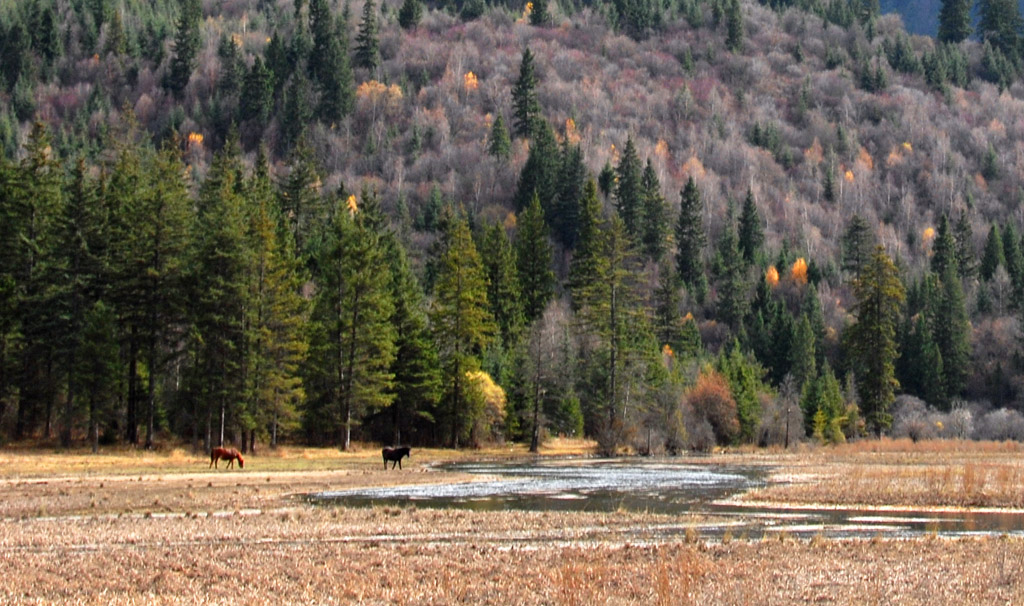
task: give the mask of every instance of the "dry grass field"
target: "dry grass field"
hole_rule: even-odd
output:
[[[701,538],[702,517],[626,513],[479,512],[401,507],[344,508],[310,506],[296,496],[316,490],[462,479],[433,470],[429,463],[476,457],[526,457],[519,449],[458,452],[414,450],[403,471],[384,471],[376,448],[354,453],[312,449],[287,449],[247,458],[244,470],[207,470],[208,459],[177,450],[153,453],[120,452],[99,454],[0,450],[0,604],[909,604],[1024,604],[1024,541],[1007,537],[836,540],[820,537],[798,541],[783,533],[764,540]],[[726,452],[694,460],[770,467],[770,485],[740,498],[767,502],[853,504],[904,507],[1019,507],[1013,488],[1024,462],[1020,447],[1005,444],[875,442],[793,452]],[[587,444],[557,443],[544,455],[586,452]],[[659,529],[683,526],[689,531],[666,536]]]

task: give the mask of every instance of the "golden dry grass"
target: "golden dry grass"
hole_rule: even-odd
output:
[[[765,541],[733,536],[711,545],[700,539],[704,518],[631,513],[480,512],[389,507],[354,508],[312,507],[294,495],[324,489],[463,479],[434,471],[426,463],[484,456],[488,458],[529,456],[520,449],[495,448],[485,452],[415,451],[403,471],[384,472],[377,448],[366,447],[353,454],[321,449],[285,449],[248,459],[244,471],[207,470],[208,459],[173,449],[158,453],[116,452],[101,454],[0,450],[0,604],[814,604],[1024,604],[1024,542],[1012,538],[831,540],[821,536],[798,541],[781,534]],[[771,501],[901,504],[1016,503],[1011,487],[1021,479],[1021,449],[1011,445],[956,443],[883,443],[791,452],[723,452],[690,461],[770,466],[775,477],[795,479],[793,484],[773,483],[751,497]],[[591,446],[556,442],[548,453],[582,453]],[[658,532],[664,526],[677,529],[672,536]]]

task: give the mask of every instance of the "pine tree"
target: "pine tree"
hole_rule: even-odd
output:
[[[680,279],[689,289],[693,289],[704,275],[703,250],[706,243],[706,234],[703,224],[702,216],[703,208],[700,194],[692,175],[681,192],[680,212],[675,229],[675,233],[677,249],[676,256],[676,270]]]
[[[308,304],[301,294],[302,280],[301,264],[295,253],[291,232],[282,228],[280,213],[272,187],[265,150],[261,149],[255,172],[246,186],[246,196],[249,208],[249,236],[253,253],[246,324],[250,362],[247,377],[246,393],[249,406],[247,423],[250,439],[248,451],[252,451],[256,429],[267,431],[270,448],[276,448],[281,430],[294,426],[298,419],[298,411],[306,396],[298,368],[305,361],[309,346],[307,338]]]
[[[332,127],[339,123],[353,111],[355,96],[352,70],[348,56],[348,47],[347,26],[343,20],[339,20],[327,42],[323,55],[317,55],[317,63],[322,65],[323,69],[318,78],[318,88],[320,95],[318,109],[318,115],[325,124]]]
[[[419,0],[404,0],[398,14],[398,20],[399,24],[403,29],[410,30],[416,28],[422,17],[423,9],[423,3]]]
[[[244,80],[240,100],[240,119],[249,122],[261,131],[269,119],[273,103],[273,75],[260,57],[256,57]]]
[[[515,209],[520,212],[528,206],[535,195],[540,199],[542,207],[546,213],[551,212],[558,201],[559,183],[559,149],[552,130],[546,123],[541,123],[536,126],[535,137],[531,144],[529,157],[521,170],[513,202]]]
[[[683,321],[679,312],[680,302],[678,279],[669,259],[664,259],[660,262],[658,277],[658,284],[654,293],[655,309],[654,330],[659,344],[669,346],[672,350],[677,351],[682,347],[683,338],[682,327]]]
[[[542,110],[537,92],[538,81],[535,71],[533,55],[528,46],[523,52],[519,74],[511,93],[514,117],[514,131],[516,135],[524,137],[534,137],[538,131],[542,122]]]
[[[293,75],[285,95],[281,120],[282,140],[282,151],[290,151],[299,143],[313,118],[313,110],[311,99],[310,83],[305,77],[303,71],[297,70]]]
[[[488,139],[488,153],[497,160],[504,161],[510,157],[511,153],[511,141],[501,113],[498,113],[497,117],[494,122]]]
[[[797,386],[802,389],[806,382],[815,378],[817,374],[816,363],[815,335],[810,320],[806,315],[802,315],[796,325],[796,329],[793,335],[793,340],[790,350],[790,371]]]
[[[562,145],[557,181],[558,185],[557,202],[549,222],[557,239],[570,251],[575,248],[578,235],[580,208],[587,176],[587,172],[580,144],[571,145],[567,138]]]
[[[1010,277],[1013,286],[1012,301],[1013,308],[1022,308],[1024,301],[1024,253],[1021,249],[1020,240],[1012,223],[1008,222],[1004,225],[1002,236],[1003,250],[1006,270]]]
[[[220,61],[220,68],[217,86],[219,92],[227,97],[235,95],[240,92],[244,73],[244,65],[240,50],[233,38],[227,35],[222,35],[218,44],[217,54]]]
[[[994,275],[998,266],[1006,264],[1001,235],[999,230],[994,223],[988,233],[979,270],[981,278],[986,281],[990,281]]]
[[[971,17],[972,0],[942,0],[939,16],[939,24],[937,38],[939,42],[956,44],[968,38],[972,32]]]
[[[443,388],[447,405],[440,420],[444,423],[448,444],[454,447],[465,441],[480,411],[474,405],[467,374],[480,368],[480,351],[490,342],[495,330],[494,321],[488,309],[486,277],[466,220],[459,216],[448,216],[446,221],[445,247],[441,255],[430,315],[443,376]],[[452,214],[450,207],[445,212]]]
[[[726,225],[719,239],[716,263],[719,282],[718,316],[726,323],[735,330],[739,329],[747,310],[747,290],[745,266],[736,230],[733,207],[731,201],[728,208]]]
[[[841,240],[841,256],[843,269],[856,275],[871,257],[873,248],[875,244],[874,239],[870,226],[860,216],[855,214],[851,219],[845,230]]]
[[[726,0],[726,22],[727,32],[725,44],[728,50],[735,53],[740,51],[742,47],[744,35],[744,25],[742,12],[738,0]]]
[[[977,32],[981,40],[990,44],[1013,61],[1019,56],[1019,38],[1023,25],[1018,4],[1013,0],[980,0],[977,4],[979,18],[977,26]]]
[[[365,414],[387,408],[394,397],[392,365],[394,358],[395,326],[390,322],[394,307],[391,297],[391,278],[381,235],[371,225],[373,218],[357,207],[342,208],[333,213],[329,234],[318,263],[320,289],[314,305],[315,332],[313,354],[318,382],[322,392],[318,398],[327,409],[325,416],[338,431],[337,443],[346,451],[351,448],[351,428]],[[364,191],[363,201],[370,195]]]
[[[667,246],[668,225],[667,220],[667,206],[664,198],[661,193],[660,183],[649,158],[641,179],[641,240],[643,252],[647,257],[656,262],[660,261]]]
[[[525,324],[517,264],[517,255],[502,225],[495,223],[486,229],[480,251],[488,282],[487,292],[490,311],[495,321],[503,346],[509,349],[516,343]]]
[[[623,222],[625,228],[630,237],[637,239],[640,233],[640,227],[642,196],[642,166],[631,136],[627,140],[623,153],[616,171],[618,179],[615,190],[615,199],[616,209]]]
[[[323,224],[326,217],[325,204],[320,194],[320,175],[311,149],[303,138],[292,152],[288,161],[289,172],[280,190],[280,200],[279,205],[286,228],[291,231],[297,254],[304,257],[311,256],[317,246],[318,238],[315,227]]]
[[[974,239],[972,227],[965,211],[961,211],[954,229],[954,234],[956,253],[958,268],[958,273],[962,279],[966,279],[974,277],[978,269],[976,254],[974,248]]]
[[[376,6],[373,0],[365,0],[362,16],[356,40],[355,57],[357,66],[373,71],[379,67],[381,60],[379,45],[379,36],[376,12]]]
[[[540,317],[554,293],[555,277],[551,268],[552,258],[552,250],[548,238],[548,233],[539,199],[535,193],[529,205],[519,217],[516,244],[516,256],[523,309],[527,323],[532,323]]]
[[[587,179],[580,205],[580,214],[576,245],[570,265],[568,287],[571,294],[574,309],[578,309],[582,305],[585,294],[592,288],[597,276],[596,264],[600,243],[600,226],[603,220],[601,203],[598,199],[596,182],[592,179]]]
[[[114,403],[116,391],[118,351],[116,317],[115,310],[101,301],[96,301],[85,313],[79,346],[76,357],[76,365],[72,370],[87,402],[87,435],[93,454],[98,452],[100,427],[107,424],[114,415]]]
[[[748,264],[753,263],[763,244],[764,238],[761,222],[753,196],[752,192],[749,188],[741,211],[738,232],[740,250],[744,259]]]
[[[940,221],[936,236],[932,245],[931,271],[939,276],[945,276],[947,269],[953,269],[955,273],[959,271],[956,255],[956,243],[953,236],[947,215],[943,214]]]
[[[852,285],[857,302],[853,310],[857,320],[847,331],[847,342],[851,358],[856,364],[857,389],[860,399],[860,406],[865,416],[869,429],[879,434],[891,425],[891,416],[888,412],[898,385],[894,372],[894,362],[898,355],[896,339],[896,328],[901,305],[906,295],[895,266],[882,247],[878,245],[870,261],[864,266]]]
[[[199,0],[183,0],[181,12],[178,19],[171,63],[165,79],[165,86],[171,90],[180,99],[191,77],[191,73],[195,67],[201,41],[199,27],[202,14],[202,10]]]
[[[950,265],[945,268],[940,276],[940,285],[933,316],[932,333],[943,362],[941,378],[943,390],[946,397],[942,403],[948,403],[951,399],[960,395],[964,388],[970,369],[971,349],[970,345],[971,329],[965,299],[959,277],[955,266]]]
[[[761,410],[758,395],[768,390],[762,380],[765,371],[752,356],[744,355],[737,340],[730,349],[723,348],[717,362],[717,368],[727,380],[733,397],[736,402],[737,412],[740,428],[739,441],[753,443],[761,414]]]
[[[547,0],[534,0],[532,3],[532,10],[530,14],[530,25],[542,27],[551,24],[551,16],[548,10],[548,5]]]
[[[597,184],[602,195],[606,197],[610,196],[613,192],[616,177],[614,168],[611,165],[610,161],[606,161],[606,162],[598,176]]]

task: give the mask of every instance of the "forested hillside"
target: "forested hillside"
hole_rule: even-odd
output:
[[[332,0],[122,0],[0,0],[0,432],[4,440],[57,439],[62,443],[239,442],[247,449],[284,440],[349,447],[353,439],[458,446],[508,438],[536,444],[552,433],[596,436],[605,449],[667,452],[739,443],[835,442],[881,433],[1024,439],[1024,380],[1020,319],[1024,306],[1024,187],[1024,95],[1016,4],[984,2],[975,43],[965,4],[950,2],[937,39],[906,35],[898,19],[861,0],[758,4],[734,0],[497,3],[339,2]]]

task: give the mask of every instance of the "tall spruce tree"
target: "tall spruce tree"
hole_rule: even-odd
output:
[[[199,28],[202,15],[202,9],[199,0],[183,0],[180,13],[178,17],[177,26],[173,47],[173,53],[169,69],[165,78],[165,86],[171,90],[177,98],[181,97],[195,67],[201,42],[201,34]]]
[[[444,249],[441,255],[430,313],[431,321],[443,376],[443,389],[446,406],[442,406],[442,421],[448,445],[457,447],[467,439],[474,423],[481,412],[472,397],[468,374],[480,368],[480,352],[490,342],[495,330],[494,321],[488,309],[486,277],[466,220],[447,207],[445,212],[449,215],[445,220]]]
[[[535,194],[529,205],[519,217],[516,244],[516,255],[521,298],[526,321],[530,324],[540,317],[554,293],[555,277],[551,268],[552,258],[552,249],[548,239],[548,231],[539,199]]]
[[[946,397],[942,403],[948,405],[952,398],[958,397],[963,390],[970,371],[971,348],[970,344],[971,328],[964,295],[960,279],[955,266],[951,265],[945,268],[940,276],[940,283],[934,306],[932,333],[943,362],[941,378],[943,390]]]
[[[692,175],[681,192],[680,213],[675,227],[676,251],[676,271],[681,281],[690,289],[694,288],[704,276],[703,250],[706,243],[706,233],[702,221],[703,206],[700,194]]]
[[[874,236],[869,225],[860,215],[855,214],[850,220],[841,239],[841,256],[843,269],[853,274],[859,273],[861,267],[870,259],[875,245]]]
[[[528,46],[523,53],[521,61],[519,75],[511,91],[514,116],[514,131],[516,135],[524,137],[533,137],[537,131],[538,123],[542,122],[542,110],[537,92],[538,80],[535,72],[534,57]]]
[[[661,186],[650,160],[648,158],[641,180],[641,215],[640,224],[642,251],[650,259],[656,262],[660,261],[668,245],[667,238],[668,233],[667,206],[664,198],[661,193]]]
[[[497,160],[503,161],[508,159],[511,154],[511,143],[508,131],[501,113],[498,113],[491,130],[488,140],[488,153]]]
[[[1001,235],[999,230],[994,223],[990,228],[987,236],[979,269],[980,275],[983,280],[987,281],[991,280],[995,273],[997,268],[1001,265],[1005,266],[1005,259]]]
[[[763,229],[751,189],[748,189],[740,215],[738,231],[739,245],[743,258],[748,264],[753,263],[756,257],[760,252],[764,240]]]
[[[971,14],[972,0],[942,0],[939,16],[939,24],[937,38],[940,42],[946,43],[957,44],[969,37],[972,31]]]
[[[642,193],[642,166],[631,136],[627,140],[619,164],[616,168],[617,180],[615,191],[615,204],[618,214],[622,220],[627,233],[634,239],[638,239],[640,232]]]
[[[592,179],[588,179],[585,185],[580,205],[580,213],[576,244],[569,269],[568,288],[570,292],[574,309],[579,309],[583,302],[586,292],[593,287],[593,282],[597,280],[596,265],[600,242],[600,227],[603,220],[602,207],[597,192],[597,183]]]
[[[422,18],[423,10],[423,3],[419,0],[404,0],[398,14],[398,20],[399,24],[403,29],[410,30],[416,28]]]
[[[373,0],[366,0],[363,7],[362,18],[360,23],[356,40],[355,57],[357,66],[373,71],[379,67],[381,60],[379,44],[379,37],[376,6]]]
[[[534,139],[531,143],[529,156],[521,171],[513,201],[516,210],[520,212],[528,207],[535,195],[539,198],[545,213],[554,212],[554,208],[558,201],[559,185],[559,154],[558,145],[552,130],[546,122],[540,122],[535,127]]]
[[[394,307],[391,296],[391,278],[381,234],[373,226],[374,218],[356,205],[346,205],[333,213],[330,229],[318,263],[320,289],[314,307],[315,334],[313,352],[321,393],[318,399],[327,408],[322,418],[330,419],[337,430],[337,444],[345,451],[351,449],[351,429],[366,414],[387,408],[394,397],[392,365],[395,354],[395,326],[390,322]],[[370,195],[364,191],[362,198],[364,203]]]
[[[562,146],[557,180],[558,186],[557,202],[554,206],[553,212],[549,215],[549,223],[557,240],[569,250],[575,248],[578,235],[580,210],[587,173],[580,144],[572,145],[567,138],[563,142]]]
[[[498,333],[505,348],[510,348],[516,343],[525,324],[521,296],[516,253],[502,225],[495,222],[486,229],[480,251],[488,282],[487,292],[489,307],[498,329]]]
[[[852,284],[857,302],[853,310],[857,321],[848,329],[846,342],[855,367],[860,405],[869,429],[878,434],[891,426],[892,418],[888,411],[899,383],[895,377],[894,362],[898,356],[896,333],[900,310],[905,297],[905,292],[895,265],[882,247],[877,246],[873,255]]]

